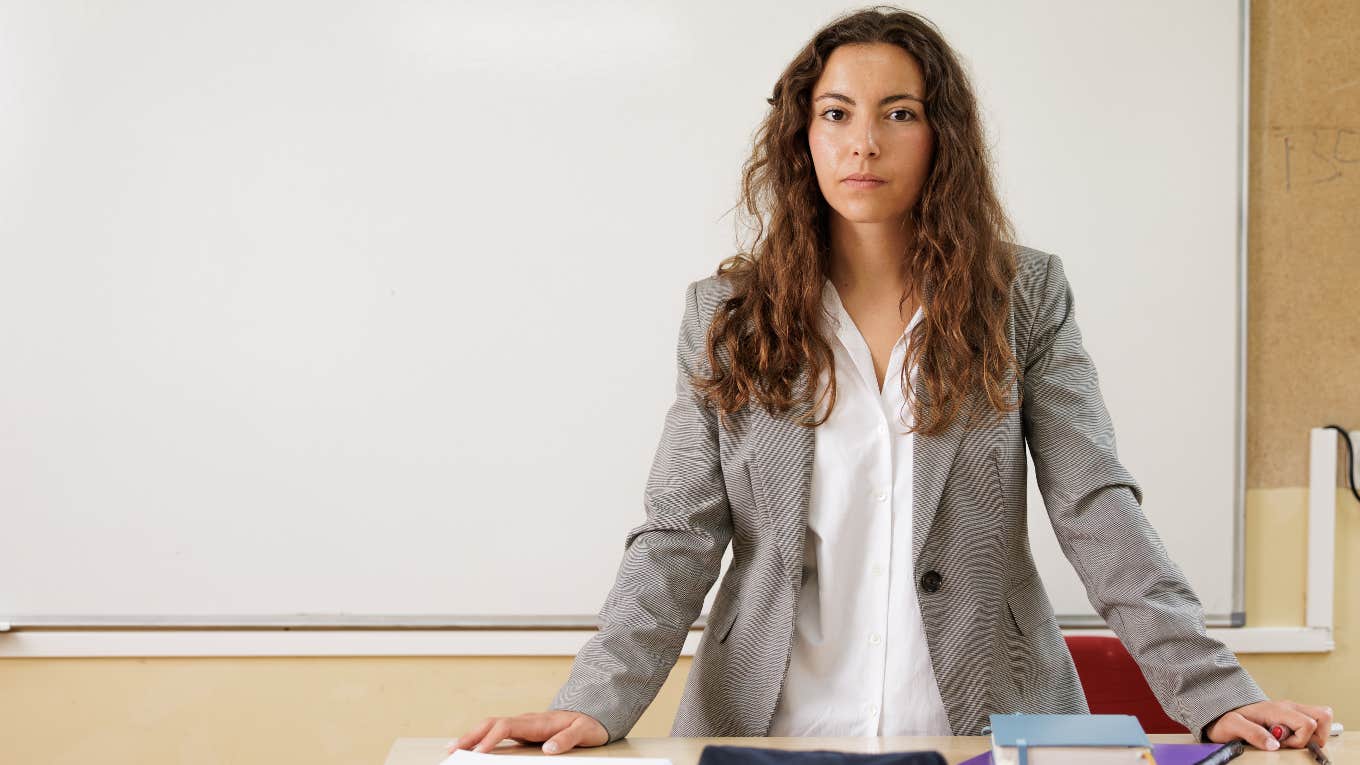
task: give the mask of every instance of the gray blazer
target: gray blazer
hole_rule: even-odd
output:
[[[1141,510],[1142,489],[1117,458],[1115,435],[1075,318],[1073,296],[1058,256],[1021,247],[1011,295],[1009,343],[1025,373],[1023,407],[995,424],[965,431],[961,417],[941,436],[916,436],[914,451],[913,538],[914,575],[933,669],[954,735],[981,735],[991,713],[1088,713],[1088,705],[1027,543],[1025,443],[1029,445],[1045,507],[1062,549],[1085,585],[1090,602],[1130,651],[1166,712],[1204,741],[1204,727],[1226,711],[1267,697],[1224,645],[1205,632],[1201,603]],[[809,405],[773,417],[760,406],[743,407],[728,430],[700,405],[686,379],[690,370],[709,371],[703,345],[714,310],[732,291],[725,277],[712,276],[689,284],[677,351],[679,379],[644,491],[645,521],[627,533],[617,577],[599,613],[601,626],[582,648],[549,709],[582,711],[602,722],[612,742],[625,737],[665,681],[718,573],[729,541],[734,548],[689,672],[671,736],[767,736],[787,670],[801,584],[814,442],[814,432],[793,422]]]

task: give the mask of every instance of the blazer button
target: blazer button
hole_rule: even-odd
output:
[[[933,593],[937,592],[940,588],[942,580],[942,576],[935,570],[928,570],[922,577],[920,583],[923,590]]]

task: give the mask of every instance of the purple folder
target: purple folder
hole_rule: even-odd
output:
[[[1153,755],[1158,765],[1195,765],[1226,745],[1217,743],[1204,743],[1202,744],[1153,744]],[[965,761],[959,765],[991,765],[992,760],[990,751]]]

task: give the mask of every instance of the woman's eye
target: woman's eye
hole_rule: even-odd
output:
[[[916,119],[915,114],[909,110],[905,109],[897,109],[890,113],[907,115],[900,119],[894,119],[893,121],[905,122]],[[834,112],[843,114],[845,111],[838,108],[831,108],[822,112],[822,116],[826,117]],[[834,118],[830,121],[843,121],[843,119],[836,119]]]

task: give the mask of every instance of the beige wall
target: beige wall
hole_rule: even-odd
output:
[[[1247,603],[1249,626],[1302,624],[1308,428],[1329,422],[1360,428],[1360,334],[1354,289],[1360,282],[1360,227],[1354,221],[1360,198],[1360,56],[1346,32],[1360,28],[1360,5],[1347,0],[1284,3],[1256,1],[1252,12],[1251,217],[1248,438]],[[172,762],[380,763],[394,737],[459,735],[483,716],[543,709],[567,675],[570,658],[145,659],[0,660],[0,760],[8,762]],[[1360,569],[1360,504],[1338,490],[1336,651],[1322,655],[1247,655],[1242,661],[1272,697],[1330,704],[1350,729],[1360,729]],[[633,736],[666,736],[691,659],[681,658],[661,694],[632,731]]]
[[[1360,430],[1360,328],[1356,290],[1360,281],[1360,67],[1354,32],[1360,28],[1360,4],[1343,0],[1257,0],[1252,3],[1249,224],[1247,602],[1248,626],[1299,625],[1303,620],[1308,429],[1332,423]],[[1337,490],[1335,629],[1336,651],[1318,655],[1244,655],[1241,660],[1272,697],[1329,704],[1349,730],[1360,730],[1360,595],[1360,505],[1347,490]]]

